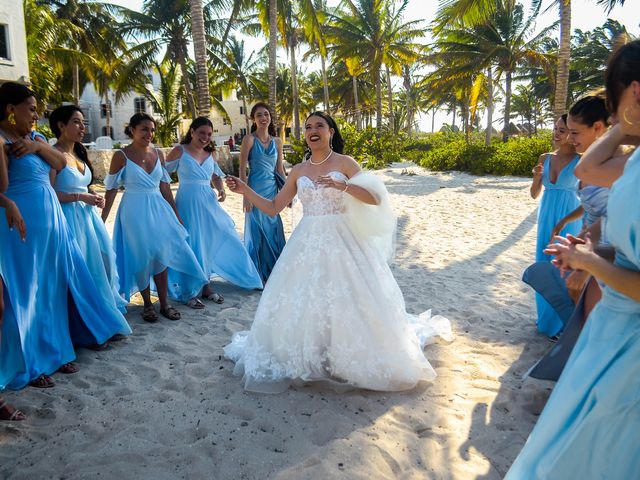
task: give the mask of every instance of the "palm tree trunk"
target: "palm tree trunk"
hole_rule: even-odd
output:
[[[554,121],[566,112],[566,108],[568,92],[570,57],[571,25],[571,0],[563,0],[558,2],[560,10],[560,43],[558,55],[557,73],[555,91],[555,96],[553,112],[554,114]]]
[[[435,116],[436,110],[435,105],[432,110],[431,127],[431,133],[434,133],[435,129]]]
[[[185,95],[187,100],[187,104],[193,118],[195,119],[197,116],[197,112],[193,97],[191,86],[189,80],[185,53],[180,46],[177,53],[178,62],[180,66],[182,72],[182,76],[183,86],[185,90]]]
[[[274,125],[278,126],[278,118],[276,106],[276,83],[277,69],[276,60],[277,38],[277,0],[269,0],[269,64],[268,68],[269,74],[269,103],[273,111],[273,121]]]
[[[220,44],[220,52],[224,51],[225,47],[230,31],[232,28],[234,21],[238,16],[240,11],[241,3],[239,0],[235,0],[233,3],[232,11],[229,18],[229,22],[228,22]]]
[[[388,92],[389,116],[389,127],[392,132],[395,132],[395,121],[393,107],[393,96],[391,80],[391,75],[389,67],[385,64],[386,73],[386,77]]]
[[[509,137],[510,113],[510,105],[512,89],[512,74],[511,70],[506,72],[505,93],[504,121],[503,134],[503,141],[507,141]]]
[[[109,136],[112,138],[110,125],[111,119],[111,111],[109,101],[109,90],[108,85],[103,85],[104,91],[104,95],[106,108],[105,117],[105,127],[107,135],[105,136]]]
[[[205,35],[202,0],[190,0],[190,8],[194,49],[196,64],[196,79],[199,116],[208,116],[211,108],[211,101],[209,93],[209,84]]]
[[[74,105],[79,105],[80,101],[79,70],[79,66],[77,62],[74,62],[72,68],[72,79],[73,83],[72,88],[72,93],[74,100]]]
[[[456,123],[456,106],[454,103],[453,110],[452,127],[452,131],[455,131]]]
[[[358,92],[357,78],[354,74],[352,80],[354,100],[355,118],[356,127],[359,131],[361,128],[361,120],[360,109],[359,105]]]
[[[493,117],[494,104],[493,103],[493,82],[492,69],[490,66],[488,70],[487,80],[488,92],[487,115],[487,125],[485,135],[485,146],[491,146],[491,141]]]
[[[376,128],[381,129],[382,127],[382,106],[381,77],[380,66],[375,66],[373,74],[375,79],[376,99]]]
[[[407,121],[406,127],[408,136],[411,137],[412,135],[412,131],[414,112],[413,107],[411,78],[409,68],[406,64],[403,68],[403,85],[405,89],[406,99]]]
[[[295,138],[299,140],[301,131],[300,126],[299,103],[298,86],[297,67],[295,50],[296,46],[296,40],[294,37],[291,42],[291,68],[292,84],[293,106],[293,133]],[[293,34],[295,37],[295,32]]]
[[[250,131],[250,119],[249,114],[247,108],[246,98],[244,94],[243,94],[241,98],[243,105],[244,114],[246,125],[246,132],[249,133]]]
[[[323,83],[324,105],[325,112],[330,115],[330,109],[329,96],[328,83],[326,67],[326,61],[325,57],[321,55],[321,64]]]

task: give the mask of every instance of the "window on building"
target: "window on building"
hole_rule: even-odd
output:
[[[229,122],[226,117],[223,117],[223,125],[229,125]]]
[[[136,97],[138,98],[134,98],[134,113],[146,113],[146,99],[143,97]]]
[[[109,116],[112,116],[111,103],[108,104],[102,103],[100,109],[101,118],[106,118],[107,114],[107,112],[109,112]]]
[[[9,36],[8,25],[4,24],[0,24],[0,59],[9,60],[11,59],[9,49]]]
[[[244,115],[245,111],[243,106],[238,107],[240,108],[240,114],[243,115]]]
[[[102,129],[102,136],[108,136],[112,138],[113,140],[113,129],[111,126],[107,127],[108,126],[103,126]]]
[[[245,128],[241,128],[240,131],[241,136],[243,136],[244,137],[247,133],[247,129]]]

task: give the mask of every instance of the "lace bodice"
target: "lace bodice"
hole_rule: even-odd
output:
[[[345,213],[346,209],[344,201],[344,194],[340,190],[318,186],[307,176],[300,176],[297,181],[298,190],[297,194],[302,203],[304,216],[338,215]],[[333,171],[328,174],[339,180],[347,180],[348,178],[340,172]]]

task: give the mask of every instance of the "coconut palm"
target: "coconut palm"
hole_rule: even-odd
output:
[[[202,0],[189,0],[195,59],[196,69],[196,80],[198,104],[199,115],[204,116],[208,116],[211,106],[208,84],[209,84],[207,60],[207,55],[203,9],[202,4]]]
[[[337,10],[328,14],[327,36],[333,45],[330,49],[337,58],[357,59],[372,73],[376,86],[376,125],[379,129],[382,125],[382,66],[386,65],[397,70],[393,73],[401,74],[399,64],[413,62],[417,57],[418,46],[412,40],[423,35],[424,31],[419,28],[420,21],[402,23],[400,20],[409,0],[403,0],[399,6],[389,0],[345,0]]]
[[[541,52],[539,47],[548,33],[555,25],[546,28],[533,36],[537,11],[530,12],[526,17],[522,5],[513,0],[501,0],[485,22],[469,26],[462,24],[453,24],[440,29],[433,56],[439,60],[442,65],[447,65],[451,75],[457,73],[464,76],[470,71],[480,72],[490,67],[495,67],[497,75],[504,76],[505,88],[505,98],[503,140],[507,140],[509,133],[510,105],[513,77],[517,67],[526,64],[534,64],[549,69],[548,58]]]

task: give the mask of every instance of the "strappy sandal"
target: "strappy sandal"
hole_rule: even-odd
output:
[[[156,322],[158,319],[158,317],[152,304],[148,306],[145,306],[141,314],[143,320],[147,322],[152,323]]]
[[[204,303],[202,303],[199,299],[194,297],[189,300],[186,304],[189,307],[193,309],[199,310],[200,309],[204,309],[205,307]]]
[[[42,374],[37,378],[29,383],[30,386],[43,389],[47,388],[51,388],[55,386],[55,382],[50,376]]]
[[[224,298],[221,294],[214,292],[210,294],[202,297],[208,300],[212,301],[217,304],[221,304],[224,302]]]
[[[17,409],[13,407],[4,399],[0,398],[0,420],[7,421],[21,421],[26,420],[26,415],[22,411]],[[13,411],[10,410],[13,409]]]
[[[66,374],[73,374],[78,372],[80,370],[71,362],[70,362],[61,366],[58,370],[59,373]]]
[[[168,307],[160,310],[161,315],[162,315],[166,318],[173,321],[178,320],[181,318],[181,314],[174,307],[170,306]]]

